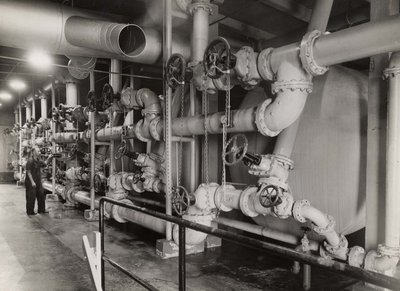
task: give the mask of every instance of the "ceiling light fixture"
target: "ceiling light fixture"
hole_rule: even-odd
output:
[[[12,96],[9,92],[5,91],[0,91],[0,99],[6,101],[13,99],[12,98]]]
[[[18,79],[14,79],[9,82],[10,87],[13,89],[17,91],[21,91],[26,88],[26,84],[22,81]]]
[[[47,70],[51,67],[53,62],[51,56],[45,52],[40,50],[36,50],[30,52],[27,57],[28,62],[35,68],[41,70]]]

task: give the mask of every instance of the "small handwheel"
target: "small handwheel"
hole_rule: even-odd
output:
[[[225,38],[219,37],[210,43],[206,49],[204,54],[203,61],[204,68],[206,75],[212,79],[216,79],[220,78],[223,74],[227,73],[229,70],[234,68],[236,64],[236,56],[232,55],[230,46],[228,42]]]
[[[121,144],[120,145],[114,154],[114,159],[119,160],[117,159],[121,159],[127,152],[127,147],[126,140],[122,140]]]
[[[226,165],[231,166],[241,161],[245,156],[247,152],[248,146],[248,141],[245,135],[243,134],[238,134],[229,139],[225,146],[223,153],[223,159]]]
[[[168,86],[173,89],[174,89],[180,85],[183,85],[185,81],[186,62],[184,58],[181,54],[173,54],[168,60],[166,66],[166,74]]]
[[[190,198],[188,193],[186,189],[182,186],[178,186],[172,188],[171,202],[174,210],[177,214],[181,216],[184,215],[190,205]]]
[[[281,203],[281,198],[280,200],[281,192],[280,188],[274,185],[266,185],[261,191],[259,198],[260,203],[263,207],[268,208],[273,207],[280,203]]]

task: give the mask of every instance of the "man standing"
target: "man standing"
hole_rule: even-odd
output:
[[[41,178],[41,172],[40,168],[46,166],[52,157],[51,154],[45,162],[40,161],[40,152],[39,148],[35,147],[30,151],[30,156],[27,162],[26,167],[26,176],[25,180],[26,192],[26,211],[27,215],[34,215],[38,214],[34,212],[35,200],[36,198],[38,202],[38,213],[46,213],[44,190],[43,190]]]

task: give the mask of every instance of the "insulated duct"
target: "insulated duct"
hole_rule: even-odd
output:
[[[0,0],[0,45],[5,46],[24,49],[42,49],[51,53],[73,56],[103,58],[113,58],[140,63],[155,63],[162,58],[162,36],[160,32],[150,29],[144,29],[136,25],[114,23],[110,16],[108,17],[83,10],[76,9],[56,3],[40,1],[24,1]],[[177,36],[172,45],[174,53],[180,53],[186,57],[190,56],[190,49],[189,42]]]

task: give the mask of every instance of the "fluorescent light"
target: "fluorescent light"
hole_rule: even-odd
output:
[[[9,92],[5,91],[0,91],[0,99],[6,101],[13,99],[12,98],[12,96]]]
[[[27,57],[28,62],[34,67],[40,70],[47,70],[51,67],[52,63],[52,59],[50,55],[43,51],[37,50],[30,52]]]
[[[21,91],[26,88],[26,84],[22,81],[18,79],[14,79],[9,82],[10,87],[13,89],[17,91]]]

